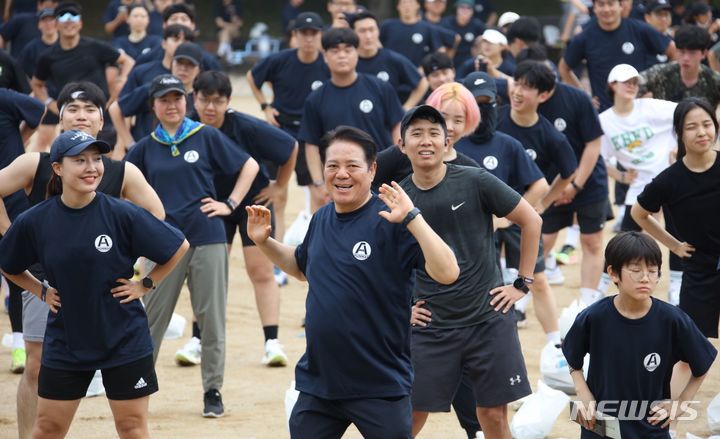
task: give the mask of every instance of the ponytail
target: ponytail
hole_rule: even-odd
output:
[[[62,194],[63,190],[61,177],[53,171],[50,179],[47,186],[46,193],[46,198],[50,198],[50,197]]]

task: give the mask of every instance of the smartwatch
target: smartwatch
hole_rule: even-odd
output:
[[[411,221],[415,219],[417,215],[421,213],[420,209],[416,207],[409,211],[406,216],[403,220],[401,224],[406,227]]]
[[[229,210],[233,211],[238,207],[238,203],[237,203],[233,200],[230,198],[228,198],[223,202],[231,209]]]
[[[153,289],[156,287],[152,278],[148,276],[145,276],[141,281],[143,287],[147,289]]]
[[[512,284],[514,288],[521,291],[526,294],[530,291],[527,285],[526,278],[522,277],[523,276],[518,276]]]
[[[264,111],[269,107],[272,105],[270,104],[266,102],[260,104],[261,110]]]

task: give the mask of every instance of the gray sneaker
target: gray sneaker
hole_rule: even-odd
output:
[[[211,389],[204,393],[204,404],[203,417],[210,418],[219,418],[224,416],[224,406],[222,401],[222,397],[220,393],[217,389]]]

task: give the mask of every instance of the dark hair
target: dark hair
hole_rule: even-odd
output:
[[[346,44],[357,48],[359,45],[359,41],[356,33],[352,29],[346,28],[332,28],[325,32],[322,37],[322,46],[325,51],[338,46],[341,44]]]
[[[425,75],[428,76],[433,72],[438,70],[449,69],[454,68],[453,61],[446,53],[437,51],[427,55],[422,59],[421,65]]]
[[[594,5],[597,1],[598,0],[592,0],[592,4]],[[617,3],[622,3],[623,0],[616,0],[619,2]]]
[[[518,64],[514,76],[514,80],[517,82],[521,82],[532,88],[537,89],[539,93],[547,92],[554,89],[556,81],[555,73],[545,63],[534,61],[525,61]]]
[[[430,114],[419,114],[412,119],[404,128],[401,132],[401,139],[405,142],[405,135],[408,129],[412,123],[418,120],[423,120],[428,121],[433,124],[439,124],[442,128],[446,138],[448,134],[447,129],[444,119],[440,119]]]
[[[687,7],[686,11],[683,17],[684,22],[691,25],[695,25],[697,23],[695,17],[706,14],[712,10],[710,6],[702,2],[696,2]]]
[[[60,195],[63,193],[62,185],[62,181],[59,175],[57,175],[52,169],[52,174],[48,182],[46,189],[46,198],[49,198],[53,196]]]
[[[225,97],[230,98],[232,94],[232,86],[228,76],[224,73],[219,71],[206,71],[199,74],[195,79],[193,83],[193,89],[196,94],[200,92],[207,96],[215,93]]]
[[[88,81],[80,81],[76,82],[71,82],[65,85],[61,90],[56,101],[57,103],[58,110],[61,110],[63,106],[77,99],[87,102],[90,102],[101,110],[104,110],[107,102],[104,93],[95,83]]]
[[[711,38],[707,30],[695,25],[683,25],[677,29],[674,39],[675,43],[677,49],[696,50],[705,50],[709,48],[711,44]]]
[[[534,44],[525,48],[519,52],[515,58],[516,65],[525,61],[531,61],[544,62],[548,60],[547,50],[542,46],[538,44]]]
[[[169,6],[164,10],[162,16],[163,22],[167,22],[170,17],[171,16],[176,13],[185,13],[190,19],[194,24],[195,20],[195,14],[194,7],[191,5],[183,3],[177,3]]]
[[[634,231],[622,232],[613,237],[608,243],[605,249],[605,272],[611,265],[618,277],[622,278],[621,269],[631,263],[644,262],[649,266],[657,267],[659,272],[662,265],[662,254],[658,245],[655,240],[645,233]]]
[[[187,26],[179,24],[174,24],[168,26],[164,28],[163,33],[163,39],[167,39],[171,37],[177,37],[183,35],[185,41],[194,41],[195,36],[195,32]]]
[[[377,147],[375,142],[371,136],[364,131],[351,126],[341,125],[324,135],[319,144],[319,152],[322,163],[324,164],[326,160],[326,151],[329,146],[338,141],[344,141],[354,143],[361,147],[364,153],[365,159],[368,166],[375,162],[377,154]]]
[[[678,144],[677,160],[681,160],[686,153],[685,146],[682,139],[684,131],[684,122],[687,115],[690,111],[698,108],[704,110],[710,117],[714,125],[717,137],[718,127],[718,121],[714,109],[711,105],[705,98],[692,97],[681,100],[676,107],[673,117],[673,125]]]
[[[509,26],[506,36],[510,44],[516,39],[519,39],[529,45],[540,42],[542,35],[541,26],[538,20],[534,17],[521,17]]]
[[[378,24],[378,20],[376,16],[371,11],[363,10],[359,12],[354,14],[347,14],[347,18],[350,26],[353,30],[355,27],[355,22],[366,19],[372,19]]]

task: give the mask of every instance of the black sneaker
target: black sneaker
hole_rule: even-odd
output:
[[[224,416],[224,406],[222,401],[222,397],[219,391],[215,389],[211,389],[204,393],[204,404],[203,417],[209,418],[207,417],[218,418]]]
[[[513,309],[514,313],[517,323],[517,327],[520,328],[518,329],[527,327],[527,322],[525,313],[516,309]]]

